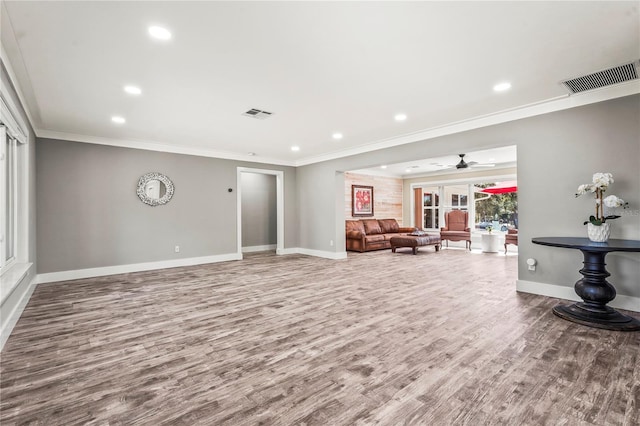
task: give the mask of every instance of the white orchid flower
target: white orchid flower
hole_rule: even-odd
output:
[[[621,207],[625,205],[626,204],[624,200],[614,195],[610,195],[603,199],[603,201],[605,206],[610,208]]]
[[[577,196],[586,194],[587,193],[594,193],[596,188],[595,185],[589,184],[583,184],[578,187],[577,194]]]
[[[594,186],[603,190],[606,190],[610,184],[612,184],[614,181],[613,177],[611,173],[595,173],[593,176],[593,182]]]

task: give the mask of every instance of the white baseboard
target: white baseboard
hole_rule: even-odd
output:
[[[298,248],[285,248],[281,249],[276,249],[276,254],[279,255],[299,254]]]
[[[242,255],[237,253],[230,253],[228,254],[171,260],[164,261],[133,264],[65,271],[38,274],[36,278],[36,284],[73,280],[118,274],[187,266],[237,260],[242,260]],[[299,248],[287,248],[276,251],[278,255],[295,254],[301,254],[337,260],[347,258],[346,252],[331,252]],[[276,246],[253,246],[257,247],[269,247],[272,251]]]
[[[230,254],[217,255],[152,262],[104,267],[65,271],[40,274],[37,275],[37,283],[43,283],[72,280],[119,274],[178,267],[237,260],[242,260],[242,256],[236,253],[228,253]]]
[[[277,245],[276,244],[272,244],[270,245],[266,245],[252,246],[242,247],[242,252],[245,253],[256,252],[265,251],[276,250]]]
[[[298,254],[302,254],[317,257],[325,258],[335,260],[347,259],[347,255],[346,251],[342,252],[332,252],[317,250],[302,248],[285,248],[287,249],[277,250],[277,254],[279,255]]]
[[[9,314],[8,319],[2,328],[0,334],[0,351],[2,350],[12,331],[19,319],[36,287],[36,276],[34,276],[29,283],[27,289],[23,294],[11,313]]]
[[[516,281],[516,290],[522,292],[546,296],[574,301],[583,301],[576,293],[573,286],[571,287],[521,280]],[[640,312],[640,298],[636,297],[618,294],[608,305],[614,308],[627,310],[636,312]]]
[[[346,259],[347,255],[346,251],[340,252],[333,252],[317,250],[302,248],[297,248],[297,253],[312,256],[336,260]]]

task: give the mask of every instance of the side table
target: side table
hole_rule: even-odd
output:
[[[579,271],[584,277],[575,283],[575,291],[584,301],[569,305],[558,305],[553,308],[553,313],[562,318],[567,320],[592,327],[620,331],[640,331],[640,320],[623,314],[606,305],[616,297],[616,289],[605,279],[611,275],[605,268],[605,256],[610,252],[616,251],[625,252],[640,252],[640,241],[612,239],[604,243],[593,242],[586,238],[560,237],[546,237],[542,238],[533,238],[532,243],[541,245],[582,250],[584,258],[584,267]]]
[[[482,251],[486,253],[497,253],[499,250],[499,235],[492,233],[484,233],[481,235],[482,241],[481,243],[482,247]]]

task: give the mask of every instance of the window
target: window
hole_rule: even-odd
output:
[[[457,194],[452,194],[451,205],[454,209],[466,209],[467,205],[467,195]]]
[[[413,198],[416,224],[422,224],[424,229],[437,230],[445,220],[445,214],[453,210],[469,211],[469,226],[478,230],[482,230],[491,225],[494,230],[505,231],[510,228],[518,228],[517,189],[517,183],[514,176],[506,175],[504,179],[515,179],[498,182],[491,182],[472,180],[461,184],[457,183],[449,184],[445,182],[439,185],[427,186],[428,184],[412,186],[420,195]],[[484,189],[495,187],[492,191],[483,191]]]
[[[27,139],[22,129],[17,123],[3,99],[1,99],[0,112],[0,237],[0,274],[2,274],[17,262],[22,249],[27,249],[19,245],[26,239],[26,235],[20,233],[20,228],[27,216],[19,204],[23,201],[20,189],[26,187],[19,182],[23,179],[21,161],[24,151],[24,144]]]
[[[510,228],[518,228],[517,181],[505,181],[501,182],[485,182],[475,184],[475,229],[486,229],[487,226],[491,226],[495,230],[505,231]]]
[[[0,159],[2,162],[2,172],[4,183],[1,194],[4,207],[2,213],[2,221],[5,225],[0,234],[0,268],[4,268],[9,265],[15,260],[17,236],[16,218],[17,202],[17,151],[16,147],[17,143],[16,139],[10,137],[6,131],[5,127],[0,128],[0,137],[2,141],[2,146],[0,149]]]
[[[436,186],[432,188],[423,188],[423,204],[424,220],[423,229],[439,229],[439,190]]]
[[[468,196],[469,190],[468,185],[449,185],[444,187],[445,199],[450,203],[445,206],[446,211],[457,210],[467,210],[469,206],[468,205]]]

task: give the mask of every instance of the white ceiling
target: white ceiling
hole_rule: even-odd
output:
[[[4,59],[8,59],[38,135],[40,136],[296,165],[422,139],[425,131],[534,104],[555,102],[568,96],[560,81],[636,60],[640,57],[640,22],[637,2],[111,2],[29,2],[3,1],[1,30]],[[166,43],[148,38],[147,28],[154,23],[170,29],[174,37]],[[264,121],[240,115],[253,107],[275,113]],[[141,86],[143,94],[137,98],[122,92],[125,83]],[[514,85],[510,91],[496,94],[491,87],[506,79]],[[122,115],[128,121],[119,127],[110,121],[112,115]],[[619,95],[640,92],[637,81]],[[394,122],[394,114],[407,113],[406,122]],[[345,134],[341,141],[331,139],[334,131]],[[300,152],[291,152],[291,145],[299,145]]]
[[[471,173],[486,170],[498,170],[508,168],[512,168],[517,166],[517,146],[507,146],[493,149],[469,152],[465,153],[464,159],[470,166],[465,169],[456,169],[456,165],[460,160],[459,154],[455,154],[439,157],[435,157],[394,164],[387,164],[369,168],[349,171],[352,173],[405,178],[440,175],[455,174],[458,179],[466,173]]]

